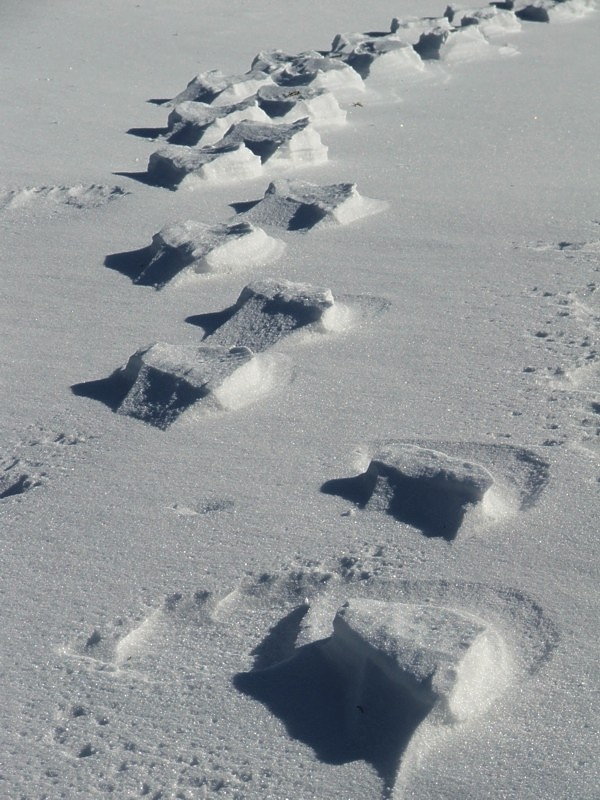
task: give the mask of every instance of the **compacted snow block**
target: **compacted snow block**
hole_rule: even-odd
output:
[[[333,94],[322,89],[316,89],[310,86],[287,87],[266,85],[257,92],[257,99],[258,105],[263,113],[277,122],[293,122],[299,119],[308,118],[312,124],[318,127],[343,124],[346,120],[346,113],[341,107]]]
[[[290,166],[308,164],[321,164],[327,160],[327,148],[322,142],[318,133],[310,124],[310,120],[306,117],[289,124],[264,124],[248,121],[241,122],[231,127],[222,141],[221,145],[243,145],[260,159],[263,164],[269,161],[269,165]]]
[[[479,465],[448,456],[442,453],[415,445],[400,444],[371,460],[366,472],[353,478],[330,480],[321,487],[323,492],[338,495],[355,503],[360,507],[384,511],[400,521],[415,527],[428,537],[440,537],[450,541],[457,535],[467,510],[480,502],[493,483],[492,475]]]
[[[227,182],[260,176],[263,164],[268,162],[270,166],[293,166],[324,163],[327,159],[327,148],[322,142],[318,133],[309,123],[309,119],[303,118],[289,124],[279,124],[244,121],[231,126],[224,137],[215,145],[204,147],[188,147],[180,145],[167,145],[150,156],[148,167],[148,177],[159,185],[174,188],[183,183],[192,188],[197,181]]]
[[[324,89],[334,94],[338,100],[350,100],[365,91],[365,86],[359,74],[348,65],[338,58],[334,58],[318,53],[306,53],[296,57],[289,63],[273,74],[274,81],[279,85],[288,87],[309,86],[315,89]]]
[[[479,29],[479,26],[468,26],[463,28],[451,29],[440,27],[434,29],[421,35],[418,42],[413,47],[423,60],[464,61],[472,60],[486,55],[490,50],[490,45],[488,41]]]
[[[364,80],[396,79],[411,73],[422,72],[425,68],[422,59],[412,46],[393,36],[368,39],[359,43],[347,54],[343,56],[344,61],[359,73]]]
[[[158,150],[150,156],[147,172],[149,177],[155,184],[173,189],[183,184],[191,188],[196,184],[205,182],[224,183],[257,177],[262,173],[262,160],[241,143],[220,143],[214,146],[198,148],[175,145],[168,145]]]
[[[422,34],[438,29],[451,31],[452,27],[447,17],[398,18],[394,17],[391,22],[390,31],[394,37],[412,45],[416,44]]]
[[[521,24],[513,10],[499,8],[493,5],[485,7],[464,7],[452,4],[447,6],[444,14],[454,27],[466,27],[477,24],[484,35],[491,36],[507,33],[517,32],[521,30]]]
[[[118,413],[131,416],[164,430],[184,411],[195,403],[214,394],[232,374],[253,358],[252,352],[246,347],[229,348],[211,345],[195,346],[177,346],[159,342],[139,350],[131,356],[126,365],[118,370],[107,380],[113,386],[113,409]]]
[[[355,714],[357,708],[368,710],[370,716],[390,716],[387,710],[392,705],[406,710],[409,698],[414,702],[413,711],[417,724],[430,710],[444,724],[461,722],[485,710],[506,683],[502,641],[482,620],[453,609],[426,605],[416,605],[365,599],[355,599],[346,603],[335,616],[332,636],[323,648],[341,673],[350,717],[357,725],[363,722],[361,715]],[[381,720],[373,720],[371,724],[380,724]]]
[[[318,185],[306,182],[283,179],[272,182],[268,187],[262,200],[256,203],[246,214],[252,220],[293,230],[306,230],[316,226],[337,225],[345,225],[367,216],[383,211],[387,206],[386,202],[363,197],[359,194],[354,183],[343,183],[327,185]]]
[[[209,225],[194,221],[170,224],[154,235],[150,249],[151,260],[134,281],[138,284],[152,286],[159,290],[183,270],[199,273],[220,273],[271,262],[280,255],[284,247],[282,242],[269,236],[260,228],[246,222],[231,224]]]
[[[191,80],[185,89],[169,102],[174,106],[184,101],[189,100],[218,105],[230,105],[243,100],[254,95],[259,87],[272,81],[269,75],[259,70],[253,70],[243,75],[226,75],[219,70],[212,70],[200,74]]]
[[[245,286],[233,307],[225,311],[214,330],[209,334],[210,341],[229,346],[244,345],[256,352],[264,350],[285,336],[300,328],[311,325],[325,324],[324,316],[335,305],[331,290],[287,281],[261,280]]]
[[[191,146],[197,145],[202,140],[202,146],[214,144],[220,140],[234,124],[244,120],[249,121],[269,123],[270,119],[263,109],[259,107],[254,96],[234,105],[214,106],[201,102],[187,101],[178,104],[169,114],[167,140],[172,144]]]

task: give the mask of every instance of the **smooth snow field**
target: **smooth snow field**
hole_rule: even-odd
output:
[[[1,368],[0,401],[0,799],[309,800],[592,800],[600,799],[598,656],[600,513],[600,150],[600,14],[591,0],[527,0],[448,6],[445,0],[323,0],[319,4],[250,0],[36,0],[1,0],[0,162]]]

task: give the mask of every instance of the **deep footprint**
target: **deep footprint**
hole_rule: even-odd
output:
[[[450,726],[482,713],[507,685],[510,670],[503,641],[485,622],[454,609],[357,598],[346,603],[333,618],[333,635],[290,651],[290,643],[297,634],[308,607],[299,606],[278,623],[256,651],[255,668],[234,678],[235,687],[262,703],[285,724],[288,735],[309,745],[320,760],[334,765],[361,759],[373,765],[388,793],[393,789],[400,762],[416,730],[429,715],[434,725]],[[273,665],[270,661],[278,650],[284,659]],[[265,651],[270,656],[265,669],[262,665]]]
[[[366,472],[353,478],[327,481],[320,489],[325,493],[337,495],[357,504],[362,509],[368,508],[383,511],[398,520],[419,529],[425,536],[443,538],[451,542],[456,536],[468,509],[483,500],[485,494],[494,482],[489,472],[479,465],[450,457],[442,453],[410,444],[399,444],[378,457],[371,460]]]
[[[163,430],[169,427],[188,408],[202,401],[212,407],[226,407],[232,381],[240,381],[233,388],[233,394],[241,393],[242,404],[244,394],[254,395],[264,378],[251,350],[246,347],[223,347],[219,345],[177,346],[164,343],[156,343],[134,353],[125,366],[117,369],[109,378],[77,384],[71,387],[74,394],[101,401],[115,412],[133,417]],[[238,374],[243,370],[244,380]]]

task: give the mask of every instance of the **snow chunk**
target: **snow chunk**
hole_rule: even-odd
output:
[[[496,633],[480,619],[453,609],[426,605],[416,605],[365,599],[353,599],[345,604],[336,614],[333,624],[333,635],[323,650],[333,659],[344,678],[344,687],[351,709],[370,707],[370,702],[364,698],[377,696],[377,686],[369,685],[378,682],[389,691],[391,686],[401,693],[411,695],[420,705],[437,710],[436,717],[446,723],[460,722],[477,715],[487,708],[507,684],[507,667],[503,643]]]
[[[234,105],[212,106],[205,103],[190,101],[185,101],[177,105],[170,113],[168,119],[168,125],[169,133],[166,138],[170,143],[191,146],[197,145],[202,140],[202,146],[214,144],[223,137],[233,124],[245,120],[257,122],[270,122],[269,116],[258,106],[256,99],[252,97]]]
[[[260,51],[254,58],[251,65],[251,71],[261,71],[267,74],[279,71],[289,65],[305,57],[319,57],[320,54],[316,51],[311,51],[295,55],[287,53],[279,49]]]
[[[171,188],[175,188],[183,182],[189,188],[193,188],[195,184],[204,182],[225,183],[257,177],[262,173],[262,160],[242,143],[220,143],[213,146],[201,148],[195,148],[176,145],[168,145],[151,154],[148,165],[148,176],[157,184]]]
[[[191,100],[221,106],[239,102],[255,94],[258,88],[271,80],[269,75],[259,70],[253,70],[243,75],[226,75],[219,70],[212,70],[200,74],[191,80],[183,91],[170,101],[171,105],[175,106],[184,101]]]
[[[392,35],[375,39],[368,39],[357,44],[344,58],[345,62],[358,72],[363,79],[397,78],[408,73],[422,72],[425,68],[421,58],[412,46]]]
[[[302,118],[290,124],[262,124],[255,122],[241,122],[231,127],[221,143],[222,146],[243,145],[258,157],[264,163],[268,161],[270,165],[284,166],[308,164],[320,164],[327,160],[327,148],[322,142],[318,133],[309,123],[309,118]]]
[[[179,346],[159,342],[139,350],[131,356],[126,366],[115,372],[111,378],[113,383],[120,386],[123,396],[114,409],[118,413],[134,417],[164,430],[184,411],[193,404],[212,395],[241,367],[254,356],[247,347],[229,348],[211,345],[195,346],[191,345]]]
[[[476,24],[485,36],[491,36],[520,31],[522,26],[514,11],[490,6],[481,8],[473,7],[467,8],[455,5],[449,5],[444,12],[450,23],[456,27],[465,27]]]
[[[361,508],[370,508],[387,513],[400,521],[415,527],[428,537],[441,537],[449,541],[455,538],[469,508],[482,502],[485,494],[492,487],[494,480],[489,472],[477,464],[451,457],[443,453],[415,445],[399,443],[380,453],[370,461],[366,472],[353,478],[330,480],[321,487],[322,492],[338,495],[357,504]]]
[[[244,345],[256,352],[263,351],[285,336],[302,327],[324,325],[324,316],[334,305],[334,300],[331,290],[288,281],[260,280],[247,285],[240,294],[234,306],[224,312],[218,326],[209,336],[211,342],[229,346]]]
[[[161,288],[184,269],[198,273],[233,271],[240,268],[267,263],[279,257],[284,247],[283,243],[269,236],[260,228],[246,222],[231,224],[209,225],[194,221],[170,224],[154,235],[150,249],[151,259],[149,263],[135,279],[135,283]]]
[[[322,89],[316,89],[310,86],[306,87],[300,86],[296,87],[264,86],[257,93],[257,99],[260,109],[272,118],[282,122],[291,122],[303,118],[308,118],[315,127],[342,124],[346,121],[346,112],[341,109],[338,102],[333,94]]]
[[[525,21],[542,22],[554,22],[569,21],[581,18],[595,9],[595,3],[591,0],[535,0],[531,3],[523,2],[517,4],[516,16]]]
[[[354,99],[357,94],[363,93],[365,89],[362,79],[358,73],[338,58],[333,58],[317,54],[308,54],[304,57],[297,57],[274,75],[275,82],[282,86],[292,87],[303,86],[310,86],[315,89],[324,89],[334,94],[337,99],[342,101]]]
[[[246,213],[252,220],[293,230],[306,230],[316,226],[337,225],[345,225],[367,216],[383,211],[387,206],[386,202],[363,197],[358,192],[354,183],[343,183],[327,185],[318,185],[302,181],[293,181],[283,179],[272,182],[268,187],[262,200]]]
[[[118,186],[110,186],[94,184],[88,185],[79,184],[72,186],[36,186],[17,189],[8,189],[0,190],[0,209],[16,209],[32,205],[61,205],[84,209],[98,208],[129,193]]]

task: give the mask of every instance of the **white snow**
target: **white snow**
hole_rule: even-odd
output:
[[[598,49],[600,14],[588,0],[528,0],[447,6],[448,0],[323,0],[318,5],[252,0],[97,0],[92,3],[2,2],[0,249],[3,300],[0,306],[0,544],[2,555],[0,798],[121,798],[293,800],[597,800],[598,792],[597,710],[598,504],[600,438],[598,259]]]

